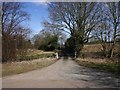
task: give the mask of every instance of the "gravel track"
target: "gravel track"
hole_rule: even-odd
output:
[[[55,63],[49,66],[42,69],[31,71],[29,72],[16,75],[4,77],[2,80],[2,84],[3,88],[107,88],[116,87],[120,87],[119,85],[120,83],[118,77],[110,73],[106,73],[98,70],[88,68],[81,66],[80,66],[75,62],[69,58],[70,59],[61,59],[59,60]]]

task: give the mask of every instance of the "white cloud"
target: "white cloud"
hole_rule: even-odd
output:
[[[49,0],[31,0],[31,2],[49,2]]]
[[[50,3],[48,0],[32,0],[32,4],[33,3],[37,5],[46,5]]]
[[[31,2],[34,4],[39,6],[40,5],[47,5],[49,3],[47,2]]]

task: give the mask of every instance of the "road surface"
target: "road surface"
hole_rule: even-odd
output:
[[[4,77],[2,80],[3,89],[4,88],[104,88],[119,87],[120,82],[118,82],[118,77],[109,73],[107,73],[93,69],[88,68],[81,66],[80,66],[75,62],[73,60],[69,59],[63,60],[65,59],[60,59],[55,63],[50,66],[46,67],[42,69],[31,71],[29,72],[16,75]]]

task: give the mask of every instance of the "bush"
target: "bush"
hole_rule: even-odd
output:
[[[48,51],[52,51],[56,49],[58,46],[58,36],[51,36],[47,37],[48,36],[45,37],[41,37],[37,39],[36,38],[35,45],[38,44],[37,47],[38,45],[37,49],[42,50]]]
[[[70,39],[69,37],[65,43],[65,51],[68,53],[74,53],[75,51],[75,41],[71,36]]]
[[[82,49],[84,45],[84,41],[82,37],[81,37],[77,34],[75,32],[75,35],[70,37],[70,39],[69,37],[65,43],[65,49],[66,53],[69,53],[74,55],[76,51],[77,58],[79,56],[80,56],[81,53],[80,52]]]

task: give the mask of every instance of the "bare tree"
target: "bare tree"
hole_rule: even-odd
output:
[[[99,8],[101,9],[99,9],[100,19],[99,17],[100,21],[97,25],[95,29],[92,33],[92,37],[93,35],[95,39],[96,40],[101,44],[102,48],[102,50],[105,56],[107,57],[108,55],[109,50],[110,46],[110,43],[108,42],[111,42],[111,38],[110,37],[112,33],[110,27],[110,26],[107,20],[108,20],[108,18],[106,14],[107,10],[106,9],[105,3],[101,3]]]
[[[88,2],[76,2],[72,3],[74,2],[67,3],[63,2],[65,3],[60,3],[56,2],[58,3],[51,3],[49,6],[50,15],[52,20],[57,22],[62,25],[69,31],[67,32],[70,32],[71,37],[73,37],[75,39],[76,43],[75,42],[77,50],[78,54],[79,54],[80,49],[83,47],[86,42],[88,42],[89,38],[91,38],[91,34],[90,36],[92,30],[94,29],[97,24],[99,16],[97,12],[98,12],[97,7],[98,4],[96,3],[90,2],[92,3]],[[77,43],[79,39],[81,39],[80,43],[78,43]],[[81,46],[79,49],[80,44],[81,44]]]
[[[2,3],[2,15],[1,19],[2,25],[2,31],[3,39],[2,37],[3,41],[2,44],[3,48],[2,48],[3,53],[2,56],[3,54],[2,58],[3,56],[3,61],[10,60],[12,60],[16,58],[16,49],[17,41],[16,43],[17,39],[16,36],[19,35],[23,36],[21,37],[25,36],[26,32],[27,34],[29,30],[27,29],[23,29],[21,24],[24,20],[25,21],[29,19],[29,14],[23,11],[22,8],[22,3],[14,2],[6,2]]]
[[[107,3],[108,8],[109,12],[109,14],[107,14],[109,18],[110,22],[109,22],[111,26],[111,27],[113,30],[113,36],[112,34],[113,37],[112,38],[113,42],[110,50],[110,54],[109,57],[112,58],[113,56],[113,51],[116,44],[116,40],[119,35],[120,35],[120,2],[115,2],[111,3]]]
[[[29,19],[29,14],[23,11],[22,10],[22,4],[21,3],[17,3],[13,2],[13,3],[4,2],[2,8],[2,33],[4,34],[5,33],[11,35],[15,34],[16,32],[16,27],[17,27],[24,21]],[[18,30],[17,32],[19,32]]]
[[[61,35],[62,30],[61,32],[62,29],[62,26],[58,24],[55,24],[54,22],[54,24],[50,22],[46,21],[42,22],[44,29],[44,31],[48,32],[53,35],[57,35],[57,36]]]
[[[100,40],[104,51],[107,57],[108,57],[112,58],[113,56],[114,49],[116,45],[116,40],[118,37],[119,35],[120,37],[120,3],[116,2],[112,3],[108,2],[110,3],[102,3],[101,9],[100,13],[101,12],[100,18],[101,16],[101,22],[97,25],[96,29],[96,33],[95,34],[98,40]]]

